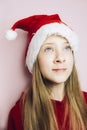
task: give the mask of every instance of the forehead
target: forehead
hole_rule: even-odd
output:
[[[44,41],[42,45],[49,44],[56,43],[59,44],[57,43],[61,44],[59,43],[68,44],[69,44],[68,40],[65,38],[59,35],[50,35],[52,36],[48,36],[45,41]]]

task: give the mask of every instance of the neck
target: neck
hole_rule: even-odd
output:
[[[64,97],[64,83],[60,83],[60,84],[53,85],[51,95],[51,99],[62,101]]]

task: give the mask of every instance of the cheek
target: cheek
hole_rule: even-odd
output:
[[[43,67],[47,66],[46,67],[52,64],[53,59],[53,55],[44,55],[46,56],[42,56],[38,58],[40,68],[41,67],[45,66]]]
[[[47,70],[47,66],[46,68],[47,64],[44,63],[47,61],[42,60],[44,61],[39,61],[39,65],[40,71],[44,78],[44,74]]]
[[[70,68],[70,70],[72,70],[74,62],[74,59],[72,54],[70,57],[69,56],[67,60],[68,68]]]
[[[38,62],[39,60],[39,64],[40,70],[43,76],[45,74],[43,73],[48,73],[48,71],[51,66],[52,62],[50,58],[47,57],[43,58],[45,57],[41,58],[42,59],[39,58]]]
[[[46,58],[44,59],[43,57],[40,61],[39,59],[39,65],[41,70],[49,66],[50,60]]]

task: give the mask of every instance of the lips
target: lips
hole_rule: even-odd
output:
[[[63,72],[67,70],[66,68],[60,68],[56,69],[51,69],[55,72]]]

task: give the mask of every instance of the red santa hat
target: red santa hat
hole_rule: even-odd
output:
[[[16,38],[17,34],[15,31],[15,29],[21,29],[28,32],[28,45],[29,43],[26,57],[26,64],[30,72],[32,73],[33,69],[33,66],[37,57],[39,51],[41,46],[46,38],[48,37],[46,36],[49,36],[53,34],[57,34],[62,36],[66,38],[69,42],[71,47],[74,52],[75,57],[78,49],[78,45],[79,41],[77,36],[75,32],[66,24],[61,20],[58,14],[54,14],[52,15],[36,15],[28,17],[18,21],[13,25],[11,29],[7,31],[6,36],[7,39],[12,40]]]

